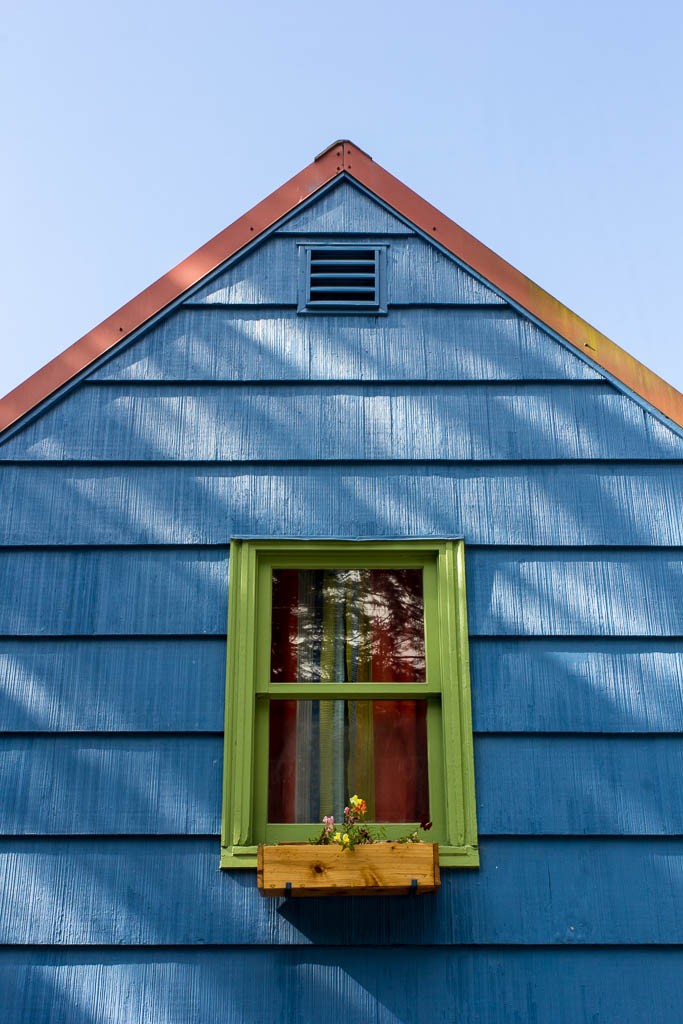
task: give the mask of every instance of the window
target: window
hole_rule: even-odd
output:
[[[449,541],[350,542],[238,541],[231,542],[230,563],[227,684],[221,867],[254,867],[257,844],[307,840],[318,831],[323,814],[339,817],[353,792],[367,799],[372,820],[382,827],[388,839],[400,837],[428,818],[434,823],[428,838],[440,844],[441,866],[478,866],[468,662],[463,542]]]
[[[337,244],[324,246],[300,245],[299,312],[305,313],[350,312],[386,313],[386,246]]]

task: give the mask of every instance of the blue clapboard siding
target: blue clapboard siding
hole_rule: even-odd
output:
[[[429,949],[408,946],[391,949],[277,949],[264,954],[262,949],[120,949],[55,951],[42,949],[0,951],[0,995],[8,1024],[24,1020],[37,1024],[94,1024],[105,1005],[107,1024],[239,1024],[262,1024],[266,1021],[299,1024],[320,1020],[331,1006],[339,1009],[335,1017],[379,1024],[549,1024],[567,1020],[605,1024],[635,1024],[642,1021],[679,1024],[683,990],[683,955],[680,950],[647,949],[519,948]]]
[[[65,638],[42,640],[0,638],[0,732],[82,731],[89,732],[218,732],[222,730],[225,683],[226,645],[224,637],[170,638],[83,639]]]
[[[389,304],[443,304],[452,303],[505,305],[505,300],[461,267],[451,258],[444,255],[418,237],[368,239],[371,245],[375,240],[386,244],[386,289]],[[189,293],[186,302],[203,304],[224,303],[258,305],[296,306],[299,299],[300,243],[307,239],[275,236],[234,263],[197,291]],[[363,320],[367,326],[367,315]]]
[[[613,733],[683,732],[683,638],[628,641],[617,637],[606,641],[590,637],[577,640],[564,638],[523,640],[471,639],[469,648],[474,722],[474,728],[481,732],[568,732]]]
[[[0,448],[0,459],[55,460],[199,460],[203,461],[306,460],[491,460],[683,458],[683,439],[650,416],[645,422],[637,404],[607,384],[519,384],[493,383],[466,385],[263,385],[84,385]],[[580,422],[590,422],[590,431],[577,428]]]
[[[418,238],[412,238],[391,243],[386,251],[388,304],[472,303],[491,304],[505,304],[505,300],[452,259]]]
[[[220,781],[222,742],[221,735],[151,736],[45,735],[0,737],[0,798],[5,835],[52,835],[217,834],[220,830]],[[483,835],[683,835],[683,739],[679,736],[532,736],[502,735],[476,736],[475,757],[479,805],[479,828]]]
[[[401,219],[391,213],[378,201],[371,198],[360,188],[346,180],[328,189],[312,203],[289,216],[280,226],[281,231],[337,233],[351,232],[363,234],[374,233],[412,233],[412,228]]]
[[[146,332],[89,376],[89,380],[189,381],[358,380],[491,380],[494,365],[497,380],[600,380],[598,374],[574,354],[552,340],[542,330],[509,309],[467,309],[409,308],[393,309],[384,317],[350,316],[340,317],[309,316],[302,318],[291,310],[275,310],[183,307]]]
[[[146,736],[46,735],[0,737],[0,796],[4,834],[46,835],[57,834],[218,834],[220,830],[220,798],[222,771],[222,736]]]
[[[0,551],[0,635],[111,634],[224,634],[227,626],[227,562],[225,550],[194,548],[161,549]],[[630,551],[594,550],[586,552],[471,548],[467,565],[469,626],[471,635],[560,635],[683,636],[683,552],[679,550]]]
[[[0,635],[14,635],[225,634],[227,622],[227,553],[224,549],[162,548],[158,549],[98,550],[0,551]]]
[[[0,502],[0,545],[85,544],[223,544],[230,536],[369,537],[464,537],[467,544],[584,546],[683,546],[683,462],[656,463],[412,464],[258,465],[81,465],[52,463],[7,464],[2,470],[4,501]]]
[[[223,728],[225,637],[98,638],[0,639],[0,730],[4,732],[78,731],[95,732],[219,732]],[[520,639],[471,639],[470,646],[474,727],[477,732],[683,733],[683,640]]]
[[[331,1013],[369,1021],[528,1024],[678,1022],[683,989],[681,962],[683,888],[683,439],[607,382],[581,355],[555,341],[358,189],[345,182],[293,217],[257,249],[221,269],[172,314],[139,335],[0,449],[0,830],[0,941],[30,947],[0,954],[0,1017],[19,1024],[139,1024],[317,1019]],[[481,870],[444,872],[440,894],[412,900],[262,900],[252,871],[219,872],[218,863],[229,539],[242,536],[466,538]],[[390,308],[385,316],[296,316],[298,244],[346,240],[386,243]]]
[[[556,635],[683,636],[683,550],[626,551],[588,550],[582,552],[487,549],[470,549],[467,566],[469,630],[472,635]]]
[[[683,834],[683,738],[679,736],[632,737],[628,736],[478,736],[475,746],[477,792],[479,805],[478,824],[482,834],[537,835],[679,835]]]
[[[440,893],[411,900],[381,897],[356,900],[351,914],[347,897],[281,901],[261,898],[253,872],[219,872],[216,838],[10,838],[0,841],[0,943],[167,945],[218,944],[308,944],[336,946],[487,944],[683,944],[683,838],[486,838],[479,871],[443,871]]]

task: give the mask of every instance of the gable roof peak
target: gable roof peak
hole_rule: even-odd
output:
[[[0,400],[0,432],[11,426],[75,378],[131,334],[178,300],[182,295],[330,183],[343,176],[347,176],[443,248],[515,304],[675,424],[683,427],[683,395],[678,391],[402,183],[349,140],[338,140],[318,155],[314,161],[153,284]]]

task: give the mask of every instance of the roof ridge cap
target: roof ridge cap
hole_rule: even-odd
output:
[[[314,162],[321,160],[333,150],[335,150],[335,154],[340,160],[341,164],[340,169],[344,169],[347,155],[349,156],[355,152],[361,153],[366,158],[371,161],[374,159],[364,150],[348,139],[338,139],[323,150],[314,158]]]

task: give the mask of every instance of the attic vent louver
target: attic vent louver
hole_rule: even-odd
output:
[[[305,312],[358,312],[363,311],[386,312],[386,303],[383,298],[383,274],[385,247],[340,245],[320,247],[303,246],[302,275],[299,310]]]
[[[309,303],[350,302],[376,305],[377,300],[376,295],[378,286],[376,252],[371,249],[312,249],[310,255],[310,292]]]

